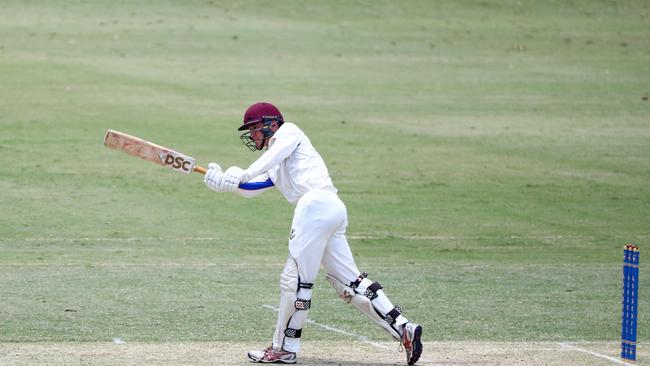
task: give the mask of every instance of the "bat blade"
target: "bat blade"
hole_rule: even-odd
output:
[[[205,174],[206,169],[196,165],[194,158],[168,148],[140,138],[121,132],[108,129],[104,138],[104,145],[109,148],[122,151],[128,154],[183,173],[188,174],[194,171]]]

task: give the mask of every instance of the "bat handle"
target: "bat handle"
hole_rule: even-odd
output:
[[[194,171],[199,173],[204,174],[207,172],[207,169],[201,166],[196,165],[194,168]]]

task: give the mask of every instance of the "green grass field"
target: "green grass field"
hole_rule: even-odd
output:
[[[257,156],[242,145],[235,130],[247,105],[260,100],[271,101],[307,133],[328,164],[334,182],[349,210],[349,239],[359,267],[381,282],[392,300],[405,308],[407,317],[424,325],[426,342],[533,342],[618,341],[620,334],[622,246],[629,242],[640,244],[644,264],[650,238],[650,3],[642,1],[348,1],[241,1],[54,2],[1,1],[0,5],[0,342],[108,342],[117,337],[129,342],[256,342],[263,347],[271,338],[276,314],[264,305],[277,304],[279,275],[284,262],[292,208],[277,191],[250,200],[207,190],[199,175],[185,176],[102,147],[103,134],[109,128],[127,132],[192,155],[201,163],[248,166]],[[322,277],[316,284],[311,320],[384,342],[385,335],[337,297]],[[641,265],[639,341],[650,338],[650,284]],[[304,331],[306,341],[342,341],[347,337],[312,326]]]

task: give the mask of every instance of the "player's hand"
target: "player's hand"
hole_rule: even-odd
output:
[[[241,168],[236,166],[232,166],[226,170],[221,181],[219,188],[224,192],[232,192],[236,190],[241,182],[245,181],[246,177],[246,172]]]
[[[223,173],[221,167],[216,163],[211,163],[208,165],[208,169],[204,177],[204,182],[208,188],[214,191],[219,192],[224,192],[220,188],[223,178]]]

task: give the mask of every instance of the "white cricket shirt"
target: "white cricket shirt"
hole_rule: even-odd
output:
[[[257,177],[266,173],[271,180],[290,203],[295,204],[303,195],[312,190],[323,190],[336,193],[337,189],[333,185],[326,166],[322,158],[314,148],[309,139],[297,125],[285,121],[270,139],[268,148],[246,171],[247,177]]]

